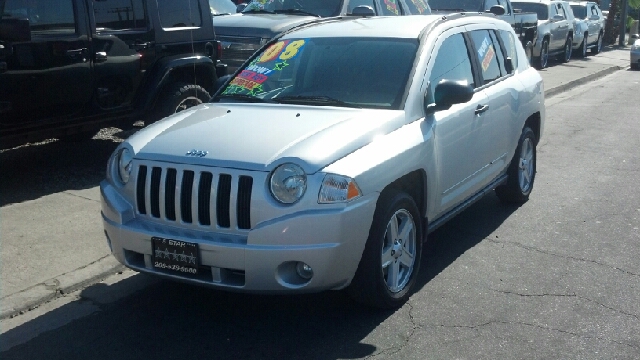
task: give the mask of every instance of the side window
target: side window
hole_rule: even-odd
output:
[[[406,0],[406,4],[410,13],[413,14],[423,14],[428,13],[429,7],[426,0]]]
[[[549,6],[550,10],[549,19],[551,19],[557,14],[558,14],[557,6],[554,4],[553,4]]]
[[[400,5],[398,1],[396,0],[383,0],[381,1],[382,5],[382,9],[380,9],[380,15],[387,16],[395,16],[400,15],[402,14]]]
[[[168,0],[157,0],[161,26],[165,28],[192,27],[200,27],[201,25],[202,12],[200,8],[198,0],[188,0],[184,1]]]
[[[444,40],[437,53],[431,73],[429,75],[429,81],[432,95],[437,84],[444,79],[458,81],[465,81],[469,84],[475,87],[471,64],[467,47],[464,38],[461,34],[455,34]]]
[[[517,49],[516,40],[512,33],[504,30],[500,30],[499,33],[503,43],[505,47],[505,51],[507,55],[507,57],[511,58],[514,69],[518,67]]]
[[[508,2],[505,0],[497,0],[499,1],[499,5],[503,6],[503,7],[505,10],[505,15],[510,15],[511,13],[511,9]]]
[[[557,13],[561,15],[566,19],[567,17],[563,7],[561,4],[557,4],[556,7],[557,5]]]
[[[74,9],[72,0],[6,0],[4,10],[2,14],[2,19],[9,18],[28,18],[31,30],[35,32],[43,32],[54,31],[58,34],[63,33],[76,33]]]
[[[488,30],[476,30],[470,32],[470,34],[476,50],[476,54],[482,71],[482,76],[484,80],[484,85],[499,78],[501,75],[500,67],[496,55],[496,50]]]
[[[93,1],[96,26],[98,31],[138,30],[142,29],[146,30],[148,25],[148,21],[143,0],[103,0],[97,1]]]

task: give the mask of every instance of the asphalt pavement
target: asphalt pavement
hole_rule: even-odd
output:
[[[9,182],[0,179],[0,287],[0,319],[9,318],[36,308],[40,305],[59,296],[84,288],[124,269],[110,254],[103,232],[100,211],[99,188],[95,185],[104,172],[81,174],[93,178],[92,186],[58,186],[55,178],[56,174],[44,173],[35,178],[25,179],[23,185],[26,189],[32,184],[35,190],[28,195],[12,196],[13,188],[3,185]],[[545,93],[548,98],[577,86],[629,67],[629,48],[606,47],[602,53],[582,59],[574,59],[567,64],[551,63],[550,67],[541,71],[545,84]],[[72,161],[86,163],[100,161],[103,165],[116,144],[101,144],[91,153],[76,154],[71,147],[68,152],[43,155],[39,158],[46,163],[48,157],[67,156]],[[11,172],[7,173],[4,161],[12,155],[10,150],[0,154],[0,165],[5,169],[2,176],[12,176]],[[39,166],[38,162],[15,165],[20,161],[13,158],[11,171],[20,171],[20,166],[27,167]],[[42,184],[46,184],[46,189],[42,191]]]

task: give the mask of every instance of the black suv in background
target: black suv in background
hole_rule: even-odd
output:
[[[0,149],[48,138],[90,138],[99,129],[108,125],[116,125],[126,128],[138,120],[151,122],[186,108],[209,100],[217,79],[227,71],[219,62],[220,44],[215,40],[211,11],[207,0],[0,0]]]

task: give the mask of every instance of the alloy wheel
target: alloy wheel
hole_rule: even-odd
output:
[[[531,138],[525,138],[523,142],[521,147],[520,158],[518,168],[518,178],[521,191],[524,193],[528,192],[531,186],[533,178],[534,172],[534,148],[533,143]]]
[[[404,209],[400,209],[394,213],[389,221],[385,232],[381,254],[382,271],[385,283],[389,292],[396,293],[402,291],[406,286],[411,278],[412,273],[415,266],[415,261],[417,248],[416,243],[416,225],[409,211]]]

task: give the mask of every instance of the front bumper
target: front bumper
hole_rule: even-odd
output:
[[[229,290],[272,293],[285,292],[310,292],[343,288],[349,284],[357,268],[369,233],[378,193],[364,196],[342,207],[301,211],[258,223],[251,229],[245,231],[221,229],[212,231],[184,229],[150,221],[137,214],[135,208],[106,180],[101,185],[102,214],[105,232],[111,251],[118,261],[131,269],[167,278]],[[197,276],[193,277],[154,268],[152,262],[152,237],[180,240],[198,244],[200,263]],[[296,274],[295,266],[296,262],[303,262],[312,267],[314,276],[308,281]]]

